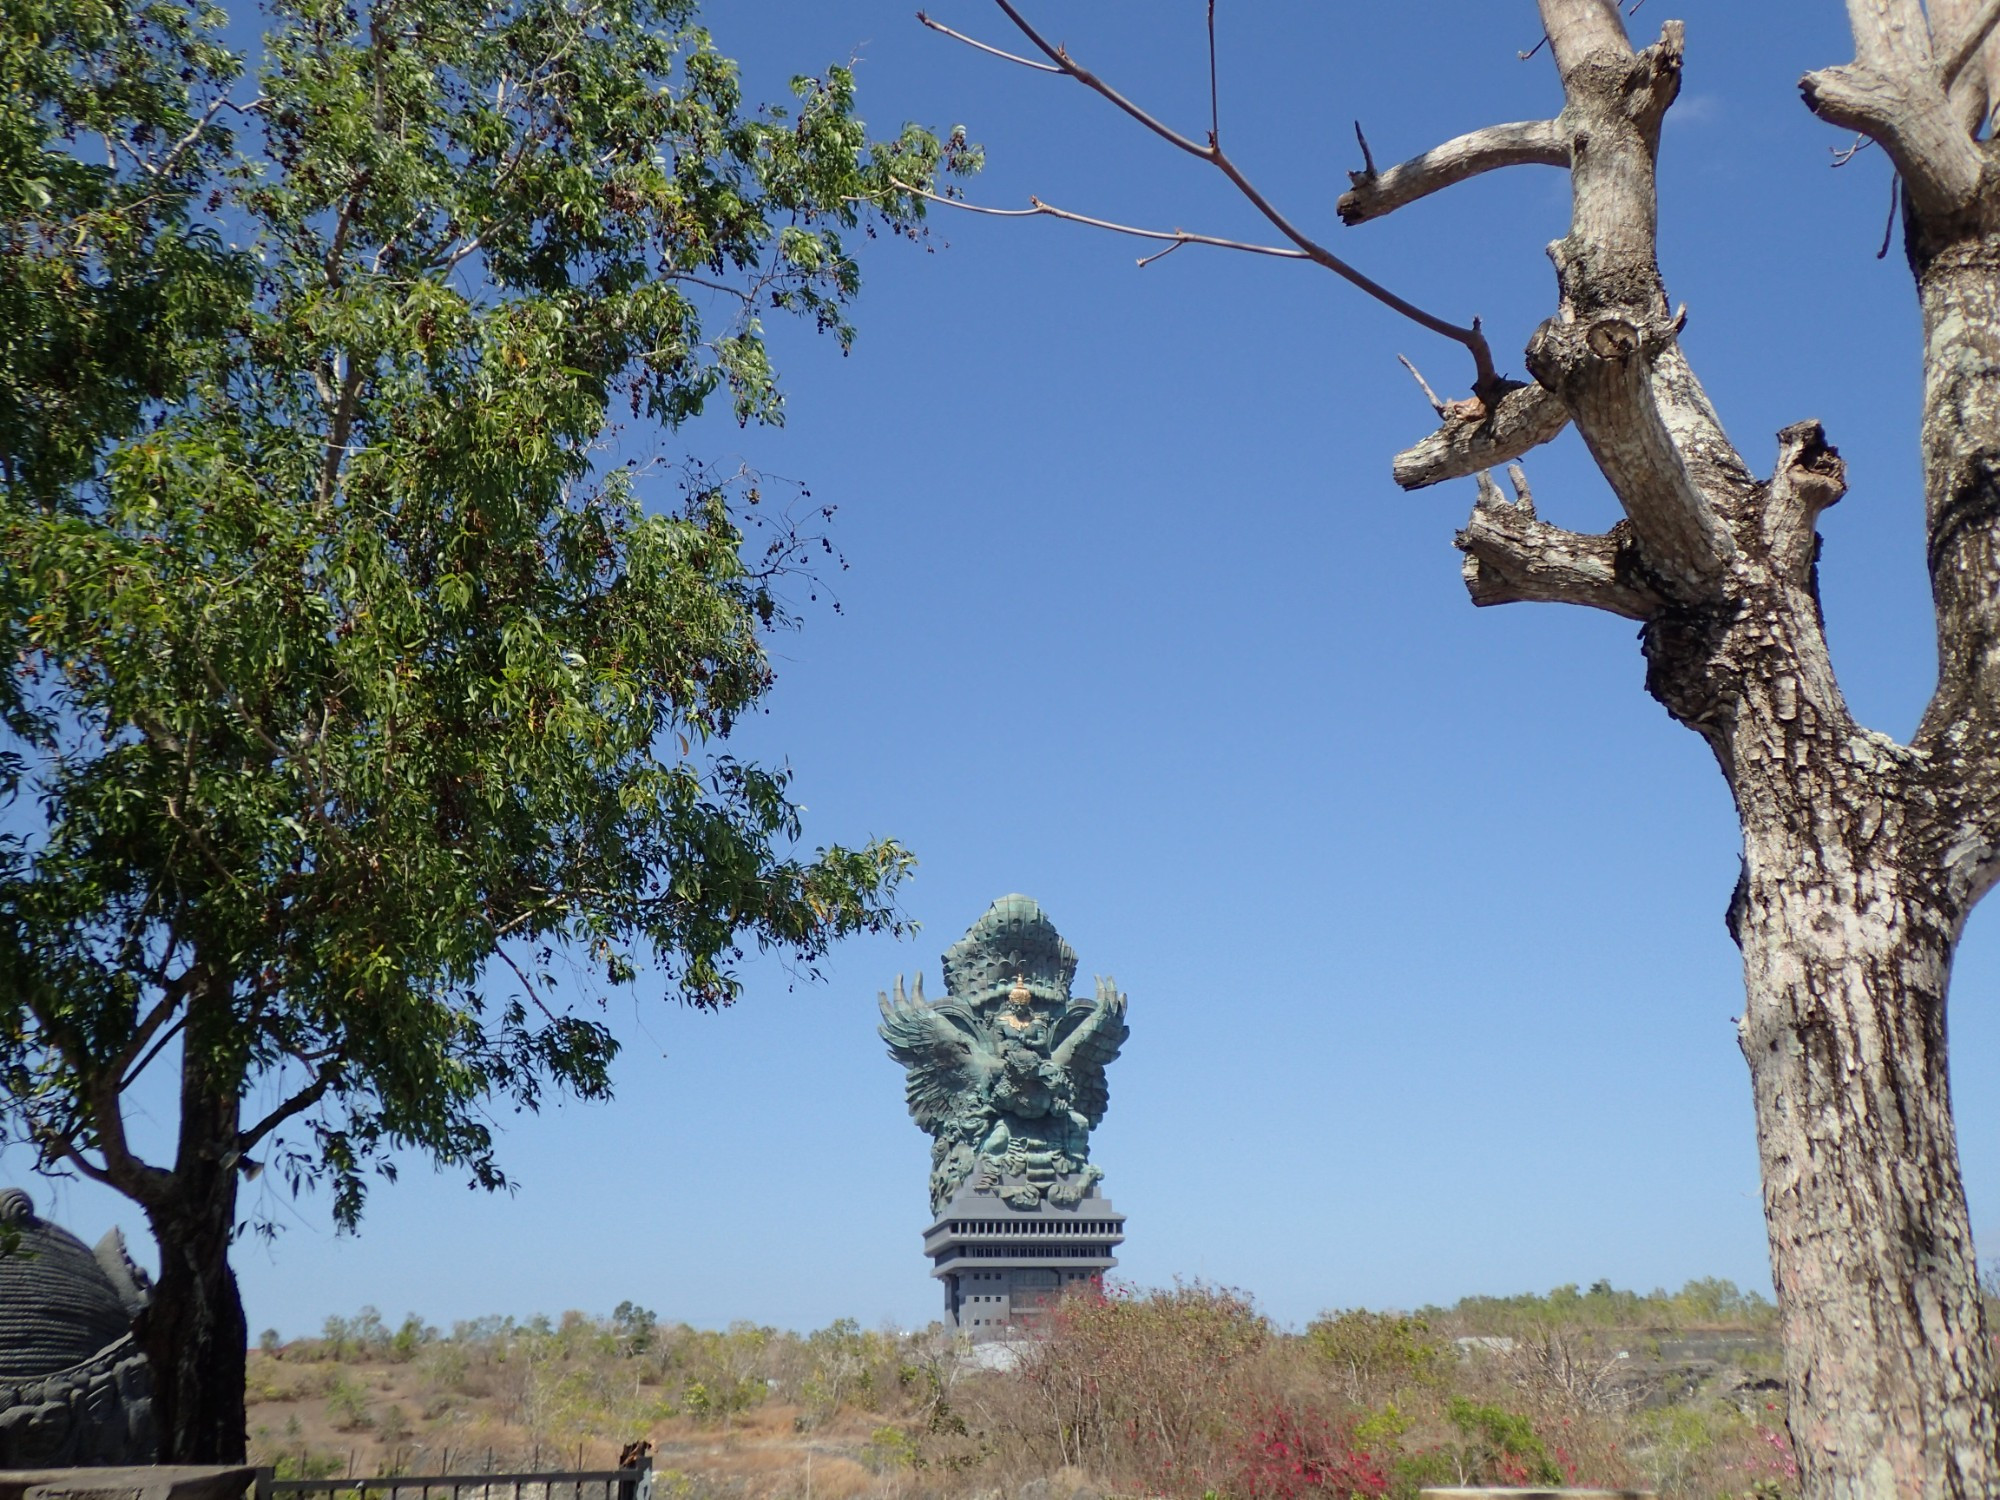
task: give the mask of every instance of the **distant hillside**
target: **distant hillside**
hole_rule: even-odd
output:
[[[806,1336],[740,1323],[721,1333],[665,1323],[629,1302],[609,1316],[478,1320],[442,1333],[413,1315],[391,1329],[372,1308],[289,1345],[267,1334],[248,1371],[253,1458],[289,1475],[329,1476],[610,1466],[628,1441],[654,1442],[663,1500],[909,1500],[975,1494],[1031,1500],[1087,1500],[1131,1493],[1289,1500],[1355,1495],[1412,1496],[1423,1483],[1640,1483],[1678,1500],[1778,1500],[1794,1492],[1771,1305],[1723,1281],[1642,1295],[1598,1285],[1400,1313],[1330,1312],[1296,1335],[1272,1328],[1241,1295],[1199,1285],[1071,1298],[1013,1371],[976,1368],[938,1329],[912,1336],[870,1332],[847,1320]]]

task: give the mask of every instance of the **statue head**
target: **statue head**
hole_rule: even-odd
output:
[[[945,987],[952,996],[989,1014],[1003,1002],[1016,1012],[1025,1013],[1036,999],[1058,1006],[1067,1004],[1077,967],[1077,956],[1032,898],[1012,893],[997,900],[942,957]],[[1030,1002],[1024,1006],[1013,1000],[1014,991],[1026,989]]]
[[[1034,1012],[1034,995],[1023,979],[1017,975],[1014,985],[1007,994],[1004,1006],[998,1012],[997,1019],[1010,1032],[1018,1036],[1024,1036],[1036,1027],[1039,1019]]]

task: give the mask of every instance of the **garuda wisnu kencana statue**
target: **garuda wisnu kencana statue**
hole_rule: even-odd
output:
[[[933,1138],[932,1211],[939,1212],[970,1175],[1014,1208],[1031,1211],[1044,1199],[1067,1205],[1079,1202],[1103,1173],[1089,1162],[1089,1133],[1101,1122],[1109,1102],[1104,1070],[1127,1038],[1126,1000],[1109,977],[1098,978],[1094,1000],[1071,997],[1077,957],[1032,899],[1012,894],[997,901],[942,957],[945,998],[927,1003],[920,974],[908,994],[899,975],[893,996],[881,995],[881,1032],[893,1057],[907,1068],[907,1102],[914,1120]]]

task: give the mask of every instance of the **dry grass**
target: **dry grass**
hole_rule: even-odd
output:
[[[292,1474],[335,1476],[611,1467],[627,1442],[654,1443],[658,1500],[1100,1500],[1108,1496],[1164,1495],[1177,1500],[1348,1500],[1349,1493],[1412,1496],[1420,1482],[1564,1482],[1656,1486],[1665,1500],[1782,1500],[1794,1491],[1759,1309],[1701,1325],[1734,1332],[1731,1361],[1680,1358],[1697,1320],[1676,1315],[1665,1328],[1618,1324],[1659,1315],[1662,1304],[1558,1296],[1430,1311],[1427,1318],[1365,1313],[1329,1315],[1301,1336],[1274,1331],[1242,1297],[1199,1286],[1064,1305],[1049,1336],[1018,1372],[972,1369],[941,1334],[888,1336],[843,1323],[804,1337],[742,1324],[722,1333],[658,1325],[629,1305],[610,1321],[567,1313],[560,1323],[487,1320],[441,1336],[412,1319],[392,1334],[372,1312],[330,1326],[328,1337],[252,1353],[248,1380],[253,1459]],[[1276,1441],[1329,1460],[1324,1471],[1268,1461]]]

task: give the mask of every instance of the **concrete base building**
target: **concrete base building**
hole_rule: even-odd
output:
[[[1074,1206],[1062,1206],[1043,1199],[1032,1209],[1013,1208],[1002,1197],[1010,1185],[1000,1178],[983,1187],[968,1178],[924,1235],[924,1249],[944,1290],[945,1321],[980,1342],[1017,1337],[1035,1331],[1049,1307],[1069,1289],[1100,1279],[1117,1264],[1115,1251],[1123,1239],[1124,1217],[1092,1187]]]

